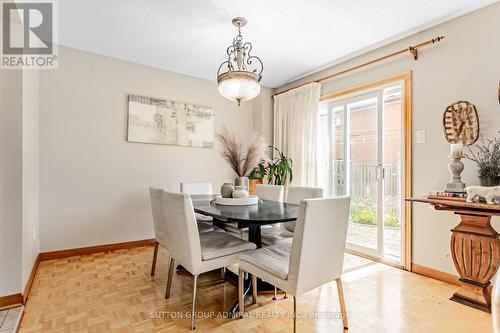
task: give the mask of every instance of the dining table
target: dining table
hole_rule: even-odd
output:
[[[261,228],[264,226],[280,223],[297,221],[299,206],[294,204],[259,199],[259,203],[252,205],[223,205],[215,203],[216,195],[191,195],[194,210],[196,213],[212,217],[214,226],[223,227],[227,223],[237,223],[238,228],[248,228],[248,241],[253,242],[258,248],[262,247],[261,232]],[[259,280],[259,290],[268,289],[273,287]],[[239,305],[237,301],[231,309],[230,314],[234,316],[238,310]],[[244,290],[246,296],[250,290],[250,284],[247,280]]]

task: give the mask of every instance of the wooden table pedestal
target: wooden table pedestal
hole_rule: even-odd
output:
[[[490,313],[491,301],[491,291],[490,282],[499,267],[500,257],[499,258],[500,241],[497,233],[490,224],[491,216],[487,215],[482,215],[478,212],[464,212],[458,211],[454,213],[461,217],[460,224],[453,228],[450,243],[451,254],[455,268],[459,274],[460,288],[450,299],[457,302],[468,305]]]
[[[460,222],[452,231],[450,243],[451,254],[454,265],[459,275],[460,288],[450,299],[459,303],[467,305],[491,313],[491,280],[498,270],[500,261],[500,244],[499,235],[490,224],[492,216],[500,216],[500,204],[488,204],[477,202],[471,203],[463,201],[437,198],[420,197],[405,199],[412,202],[420,202],[430,204],[436,210],[453,212],[461,218]]]

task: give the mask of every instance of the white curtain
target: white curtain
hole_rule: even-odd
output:
[[[293,162],[293,185],[316,186],[317,178],[317,165],[316,160],[319,117],[319,104],[321,89],[320,83],[311,83],[274,97],[274,145],[287,156],[291,158]]]

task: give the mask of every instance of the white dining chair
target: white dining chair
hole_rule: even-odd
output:
[[[289,186],[288,189],[286,200],[287,203],[299,205],[301,201],[307,199],[322,198],[324,192],[322,188],[313,187],[297,186]],[[295,228],[295,222],[288,222],[284,224],[284,228],[289,231],[293,233]]]
[[[277,225],[272,228],[267,228],[262,230],[262,243],[267,245],[271,245],[277,242],[288,239],[292,239],[295,226],[295,222],[285,222]],[[286,198],[286,203],[294,204],[298,205],[301,200],[307,199],[322,198],[323,196],[323,189],[314,187],[294,186],[289,186]]]
[[[164,213],[163,206],[161,200],[162,189],[160,188],[150,187],[149,189],[152,214],[154,228],[155,238],[155,243],[151,271],[151,276],[155,275],[155,270],[156,264],[159,245],[166,247],[166,230],[164,222]]]
[[[265,200],[272,201],[283,202],[284,192],[284,186],[280,185],[261,184],[257,184],[255,190],[255,195],[257,195],[260,199]]]
[[[252,281],[255,281],[257,277],[278,287],[294,297],[293,320],[294,333],[297,325],[296,307],[297,296],[335,280],[337,288],[344,329],[348,329],[348,323],[341,279],[346,241],[350,201],[349,197],[340,197],[338,198],[316,199],[308,199],[300,202],[298,217],[295,228],[293,242],[280,242],[274,245],[262,248],[240,255],[239,268],[239,305],[241,314],[245,313],[244,308],[243,280],[246,272],[252,275]],[[253,295],[257,296],[256,283],[253,283]]]
[[[256,185],[255,194],[260,199],[264,200],[281,202],[283,201],[284,187],[280,185],[275,185],[259,184]],[[238,228],[238,223],[225,223],[223,229],[240,238],[248,240],[248,228]],[[261,230],[271,229],[271,226],[267,225],[262,226]]]
[[[154,247],[152,264],[151,269],[151,276],[154,276],[156,266],[158,251],[160,245],[166,248],[166,231],[164,221],[165,214],[161,200],[161,196],[162,190],[161,188],[149,187],[150,199],[153,221],[155,236],[155,243]],[[225,232],[221,229],[216,227],[212,227],[212,225],[206,226],[206,223],[202,222],[197,222],[199,232],[202,233],[210,232],[214,231],[219,232]],[[221,273],[221,274],[224,279],[225,273],[224,268]]]
[[[211,182],[180,182],[180,192],[192,195],[213,195],[213,187]],[[214,227],[212,223],[213,219],[212,217],[196,213],[195,212],[196,219],[198,222],[198,229],[200,233],[209,232],[215,230],[221,231],[222,229]]]
[[[191,199],[188,194],[171,192],[163,190],[161,198],[163,204],[165,229],[167,230],[166,237],[166,248],[170,255],[170,260],[165,297],[169,299],[172,282],[173,271],[176,263],[182,266],[193,275],[193,287],[191,319],[191,329],[195,329],[195,312],[197,280],[199,274],[229,266],[238,262],[238,256],[247,251],[255,249],[256,245],[223,232],[199,233]]]
[[[180,185],[180,189],[182,193],[187,193],[192,195],[195,194],[213,194],[213,187],[211,182],[181,182]]]

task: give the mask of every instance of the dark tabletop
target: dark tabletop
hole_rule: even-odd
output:
[[[284,203],[280,202],[261,200],[259,204],[244,206],[231,206],[215,204],[215,202],[210,203],[215,197],[215,195],[193,195],[191,196],[195,212],[222,220],[226,220],[229,222],[245,222],[245,224],[253,223],[258,224],[270,224],[283,222],[296,221],[298,214],[298,205]]]

